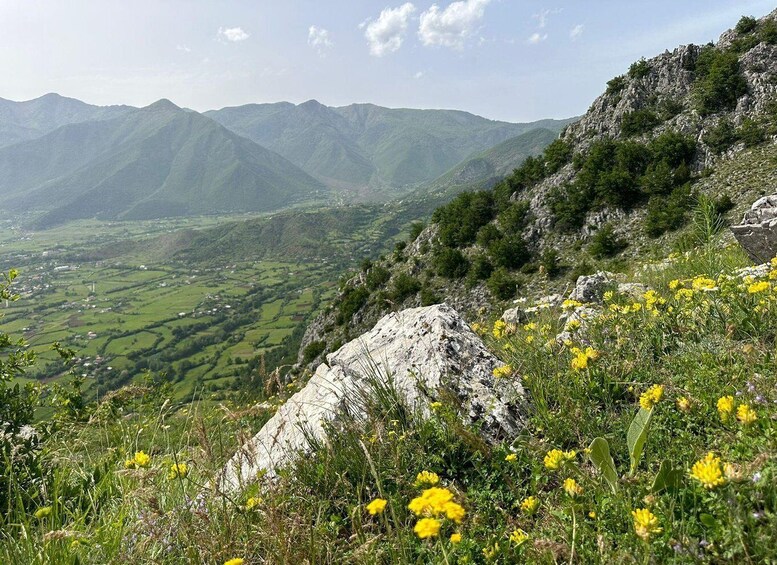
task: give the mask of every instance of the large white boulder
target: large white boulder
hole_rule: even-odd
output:
[[[755,263],[765,263],[777,254],[777,194],[763,197],[756,201],[745,214],[741,224],[732,226],[731,230],[739,243]]]
[[[311,452],[309,438],[325,440],[327,425],[346,411],[358,418],[364,416],[363,395],[369,392],[371,379],[389,382],[409,406],[428,414],[428,403],[437,399],[442,389],[452,393],[460,404],[463,422],[476,423],[484,439],[493,442],[512,437],[519,431],[521,423],[520,408],[525,394],[517,378],[494,379],[493,370],[503,364],[488,351],[481,340],[452,307],[443,304],[391,313],[380,320],[372,330],[327,356],[327,363],[320,365],[306,386],[290,398],[252,439],[233,456],[224,468],[219,485],[223,490],[233,491],[253,482],[260,471],[267,477],[273,478],[281,468],[293,462],[297,456]]]

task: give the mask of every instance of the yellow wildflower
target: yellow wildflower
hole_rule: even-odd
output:
[[[471,327],[472,331],[479,334],[480,333],[481,333],[483,329],[482,325],[476,322],[471,325]]]
[[[366,510],[367,510],[369,514],[374,515],[380,514],[384,511],[387,504],[387,500],[381,498],[377,498],[366,506]]]
[[[482,549],[483,556],[487,560],[493,560],[499,552],[500,548],[498,542],[496,542],[492,545],[487,546]]]
[[[603,300],[606,302],[610,302],[614,297],[614,292],[611,290],[607,291],[603,294]]]
[[[492,330],[492,334],[496,339],[500,339],[504,336],[506,325],[504,321],[500,319],[495,321]]]
[[[771,286],[768,281],[761,281],[750,284],[747,288],[748,294],[755,294],[770,290]]]
[[[517,460],[517,454],[513,453],[509,453],[505,458],[505,461],[512,462]]]
[[[441,521],[431,518],[422,518],[415,524],[414,531],[420,539],[424,539],[436,536],[438,536],[441,525]]]
[[[186,477],[188,475],[189,471],[188,465],[184,462],[176,463],[171,465],[168,474],[168,479],[173,480]]]
[[[711,451],[705,457],[694,464],[691,470],[690,476],[701,483],[707,489],[712,489],[725,483],[725,479],[723,475],[723,471],[720,458],[715,456]]]
[[[682,412],[686,412],[690,411],[691,404],[687,397],[681,396],[676,401],[677,408]]]
[[[737,407],[736,416],[737,420],[743,425],[749,425],[753,423],[757,420],[757,414],[748,404],[742,404]]]
[[[520,507],[522,511],[526,514],[530,515],[534,513],[537,509],[539,505],[539,502],[537,498],[533,496],[529,496],[522,501]]]
[[[531,335],[527,335],[524,340],[526,344],[532,344],[534,341],[535,340],[535,336]]]
[[[148,466],[150,462],[150,456],[143,451],[137,451],[134,456],[134,462],[136,466],[140,468],[144,468]]]
[[[461,523],[466,513],[465,509],[460,505],[454,502],[449,502],[444,505],[444,509],[446,517],[456,523]]]
[[[589,361],[597,359],[600,353],[591,347],[587,347],[584,351],[574,346],[571,351],[574,356],[571,363],[572,369],[579,370],[587,369]]]
[[[563,488],[567,495],[573,498],[583,493],[583,489],[578,484],[575,479],[571,478],[564,479]]]
[[[454,544],[459,544],[462,540],[462,535],[457,532],[450,535],[450,542]]]
[[[529,539],[529,535],[522,529],[518,528],[511,533],[509,540],[517,546],[521,546],[523,544]]]
[[[535,322],[531,322],[529,323],[524,325],[523,328],[525,331],[530,332],[528,331],[533,331],[537,328],[537,324]]]
[[[565,326],[565,331],[573,332],[581,327],[581,323],[580,320],[576,319],[572,319],[567,322]]]
[[[259,506],[262,502],[263,501],[261,498],[257,497],[249,497],[246,502],[245,506],[246,510],[253,510]]]
[[[415,515],[439,515],[445,512],[446,504],[452,501],[453,495],[447,488],[432,487],[423,491],[421,495],[415,498],[409,503],[408,507]]]
[[[245,561],[241,558],[232,558],[234,559],[230,559],[225,562],[224,561],[224,565],[243,565]]]
[[[549,451],[544,458],[544,464],[547,469],[554,470],[558,470],[565,461],[564,454],[561,450],[555,449]]]
[[[716,281],[702,276],[698,276],[693,279],[692,284],[692,288],[695,290],[716,290]]]
[[[578,301],[570,299],[568,299],[563,301],[562,305],[562,309],[566,310],[576,308],[582,306],[582,303]]]
[[[668,286],[670,290],[675,290],[681,286],[682,284],[680,280],[675,279],[669,282]]]
[[[646,541],[650,540],[651,535],[660,533],[662,529],[659,525],[658,518],[648,509],[643,508],[632,511],[635,532],[637,536]]]
[[[723,422],[727,421],[733,412],[734,406],[734,401],[733,396],[728,395],[720,398],[717,402],[717,409],[719,413],[720,418]]]
[[[654,385],[650,387],[640,396],[639,403],[642,408],[646,410],[650,410],[660,401],[663,396],[664,387],[661,385]]]
[[[589,518],[594,519],[596,519],[597,515],[598,514],[594,511],[590,511],[588,514]]]
[[[436,411],[442,407],[442,403],[438,401],[437,401],[430,403],[430,405],[429,405],[431,409]]]
[[[675,300],[684,300],[689,301],[693,298],[694,292],[692,289],[679,289],[675,294]]]
[[[440,480],[438,475],[436,473],[424,470],[418,473],[415,481],[414,486],[418,487],[423,486],[432,486],[438,484]]]
[[[495,378],[502,378],[509,377],[513,372],[513,368],[509,365],[503,365],[494,369],[493,369],[492,373]]]

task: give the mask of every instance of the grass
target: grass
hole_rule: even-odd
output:
[[[510,367],[503,378],[521,379],[529,397],[522,434],[490,446],[459,421],[455,399],[442,396],[427,419],[403,404],[389,386],[376,387],[364,400],[368,417],[359,421],[342,419],[312,456],[301,459],[272,484],[260,482],[244,492],[222,495],[206,488],[238,444],[257,430],[283,399],[283,391],[266,390],[266,401],[253,405],[177,404],[168,384],[133,385],[89,408],[78,421],[55,417],[42,454],[50,474],[35,506],[8,512],[0,546],[0,562],[53,562],[222,563],[237,556],[247,563],[562,563],[767,563],[777,559],[773,533],[777,527],[777,400],[773,365],[777,334],[777,271],[745,282],[731,270],[747,263],[738,251],[708,248],[677,257],[657,269],[637,270],[656,292],[645,296],[607,294],[601,313],[579,327],[559,319],[562,310],[543,310],[521,327],[484,322],[474,327]],[[438,515],[440,533],[422,541],[413,531],[420,519],[407,506],[427,488],[416,484],[416,475],[425,470],[438,474],[439,484],[466,513],[460,523]],[[714,488],[705,488],[691,470],[709,451],[728,465]],[[608,444],[616,477],[610,485],[587,449],[597,437]],[[626,437],[637,413],[650,415],[641,456]],[[139,450],[151,456],[147,467],[126,470],[125,463]],[[660,397],[645,410],[643,396],[654,385],[662,387]],[[168,480],[170,465],[187,462],[188,475]],[[639,537],[634,511],[654,519]],[[384,511],[371,515],[366,506],[376,498],[387,501]],[[733,413],[718,410],[718,399],[732,396]],[[566,327],[571,332],[567,344],[556,343],[554,336]],[[547,455],[555,449],[568,453],[557,466]],[[757,418],[743,421],[738,406],[747,406]],[[47,517],[33,517],[39,508],[52,508]],[[534,496],[536,508],[524,501]]]

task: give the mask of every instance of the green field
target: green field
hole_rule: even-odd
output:
[[[65,228],[30,234],[11,229],[4,230],[0,245],[3,252],[2,269],[16,268],[21,272],[13,287],[20,300],[0,305],[2,328],[17,337],[23,337],[40,358],[35,370],[26,377],[49,383],[63,377],[67,369],[52,348],[55,341],[76,351],[76,373],[86,376],[91,391],[99,395],[139,377],[148,369],[173,381],[177,397],[183,400],[199,390],[216,395],[239,384],[240,380],[260,370],[261,357],[287,344],[322,301],[334,292],[333,281],[341,268],[316,260],[251,260],[223,265],[156,260],[157,252],[151,244],[146,255],[134,252],[104,260],[79,260],[79,256],[91,256],[93,250],[128,241],[158,241],[159,234],[170,229],[154,222],[122,224],[80,222]],[[178,230],[191,227],[191,219],[173,224]],[[203,227],[210,227],[214,221],[206,218]]]

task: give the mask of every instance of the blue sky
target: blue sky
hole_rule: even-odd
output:
[[[439,1],[309,0],[198,1],[170,0],[70,0],[66,1],[0,0],[0,97],[23,101],[53,91],[92,103],[145,105],[163,97],[199,111],[254,102],[290,101],[297,103],[313,98],[332,106],[364,101],[392,107],[457,108],[495,119],[522,121],[582,114],[601,91],[609,78],[625,71],[631,62],[688,43],[706,43],[734,24],[742,14],[762,16],[776,7],[772,2],[757,0],[722,1],[712,0],[599,1],[481,0]]]

